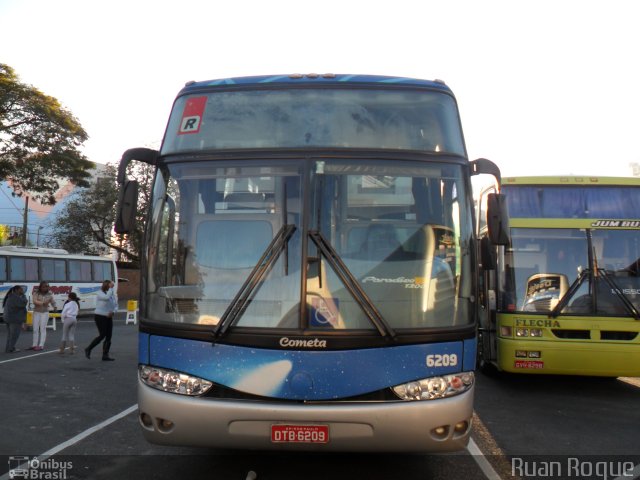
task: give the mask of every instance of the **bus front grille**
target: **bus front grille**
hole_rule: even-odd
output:
[[[602,340],[633,341],[638,336],[638,332],[614,331],[601,331],[600,336]]]
[[[552,333],[558,338],[565,339],[589,339],[591,338],[589,330],[578,330],[556,329],[552,329]]]

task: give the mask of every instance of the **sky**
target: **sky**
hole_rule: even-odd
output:
[[[638,143],[640,131],[640,3],[635,0],[507,0],[442,0],[434,1],[324,0],[320,2],[285,0],[204,1],[126,0],[98,2],[82,0],[0,0],[0,62],[12,66],[22,81],[54,97],[78,119],[90,136],[82,151],[97,163],[118,162],[124,149],[159,146],[173,100],[185,82],[248,75],[296,73],[360,73],[445,80],[458,100],[469,158],[490,158],[501,168],[503,175],[631,175],[631,164],[640,162]]]

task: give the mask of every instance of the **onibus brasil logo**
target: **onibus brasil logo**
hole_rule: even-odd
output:
[[[31,458],[27,456],[10,456],[8,460],[9,466],[9,478],[14,479],[54,480],[63,480],[69,478],[68,473],[73,467],[71,461],[60,461],[53,458],[40,459],[36,457]]]

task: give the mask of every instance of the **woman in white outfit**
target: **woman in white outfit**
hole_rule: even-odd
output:
[[[68,299],[64,304],[61,315],[63,323],[63,331],[62,342],[58,353],[63,354],[67,343],[68,342],[71,354],[75,353],[75,331],[77,323],[77,317],[79,310],[79,303],[77,295],[74,291],[68,294]]]
[[[56,304],[53,295],[49,289],[49,285],[46,281],[42,281],[34,291],[32,299],[34,305],[33,312],[33,343],[31,349],[38,351],[43,350],[46,338],[46,327],[48,322],[50,310],[55,310]]]

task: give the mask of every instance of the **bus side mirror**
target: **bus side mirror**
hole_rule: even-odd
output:
[[[118,204],[116,212],[115,232],[119,234],[125,234],[130,232],[135,229],[135,220],[137,208],[138,186],[138,182],[134,180],[126,180],[119,191]]]
[[[497,265],[497,261],[495,249],[492,244],[490,240],[487,236],[483,236],[480,240],[480,260],[483,270],[495,270]]]
[[[490,193],[487,197],[487,226],[490,240],[493,245],[507,245],[509,242],[509,225],[507,208],[505,195],[496,193]]]

